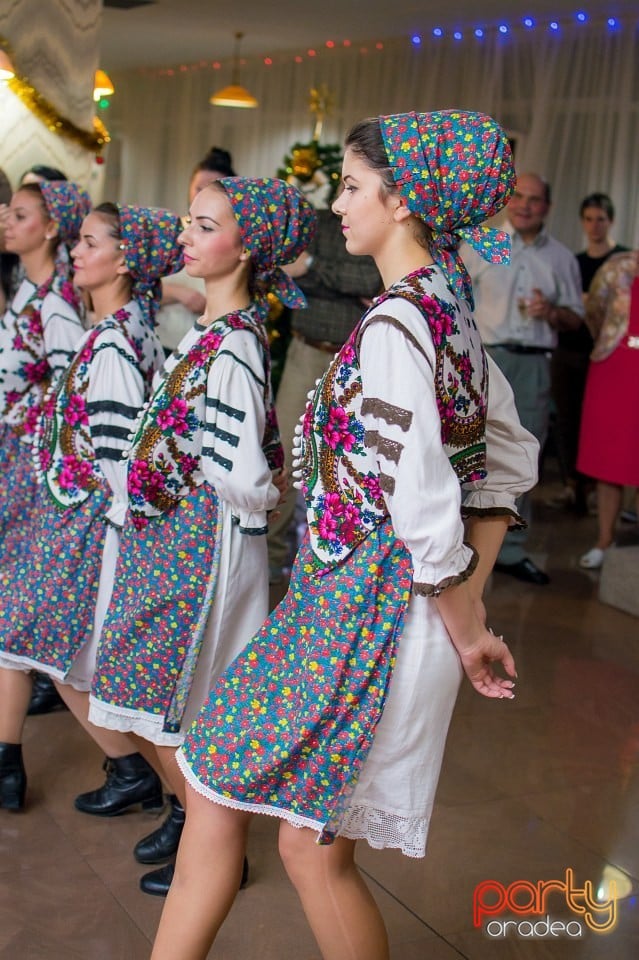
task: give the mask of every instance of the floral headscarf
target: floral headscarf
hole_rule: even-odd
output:
[[[509,262],[510,242],[506,233],[481,225],[483,221],[494,215],[505,206],[514,189],[515,177],[511,148],[505,133],[493,119],[485,114],[458,110],[448,110],[431,113],[410,113],[380,117],[379,122],[388,160],[395,181],[410,210],[432,229],[431,252],[434,260],[443,269],[456,293],[473,304],[471,282],[458,251],[459,244],[466,240],[484,259],[494,263]]]
[[[138,303],[147,322],[153,327],[162,294],[161,277],[178,272],[183,267],[183,252],[176,240],[183,227],[177,215],[164,209],[143,207],[117,203],[120,223],[120,247],[124,253],[126,267],[133,280],[132,296]]]
[[[69,252],[78,239],[82,222],[91,210],[91,200],[87,192],[76,184],[68,181],[42,181],[38,184],[49,218],[57,224],[59,241],[55,261],[55,274],[63,280],[69,279],[71,271]]]
[[[306,306],[305,297],[291,278],[281,269],[282,265],[291,263],[306,249],[315,232],[316,218],[313,208],[296,188],[282,180],[273,178],[253,179],[237,177],[218,180],[230,199],[234,214],[239,226],[243,244],[251,254],[258,289],[257,300],[260,311],[267,310],[266,294],[271,291],[288,307],[297,308]]]

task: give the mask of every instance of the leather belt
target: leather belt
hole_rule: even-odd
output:
[[[522,355],[536,355],[549,354],[552,352],[551,348],[530,346],[513,343],[501,343],[499,344],[487,344],[487,348],[494,348],[503,349],[509,352]]]
[[[341,349],[342,345],[322,340],[316,340],[308,337],[302,334],[297,331],[293,330],[291,335],[306,345],[323,352],[333,355]]]

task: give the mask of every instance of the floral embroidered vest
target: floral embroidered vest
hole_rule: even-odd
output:
[[[55,291],[79,313],[80,309],[79,295],[70,281],[52,275],[33,292],[16,317],[12,318],[14,329],[8,350],[9,369],[2,371],[2,407],[0,417],[11,425],[12,429],[20,436],[30,436],[34,434],[40,415],[44,397],[50,383],[52,371],[47,359],[41,313],[43,301],[51,291]]]
[[[218,319],[203,333],[160,384],[143,413],[129,455],[128,484],[129,504],[134,523],[139,526],[175,507],[180,499],[205,481],[201,466],[202,446],[206,417],[207,382],[209,371],[227,335],[235,330],[246,330],[254,334],[262,345],[264,360],[264,398],[266,422],[262,448],[271,469],[279,469],[283,464],[283,455],[273,402],[270,373],[270,355],[267,334],[254,308]]]
[[[59,508],[66,509],[79,506],[103,481],[103,474],[96,459],[90,431],[87,401],[91,367],[97,338],[107,329],[116,329],[123,333],[135,352],[148,390],[153,376],[153,366],[144,364],[143,353],[128,329],[126,322],[130,315],[125,307],[103,320],[93,328],[64,374],[59,378],[45,398],[36,434],[35,450],[36,468],[40,481],[44,483],[50,497]]]
[[[375,458],[366,446],[362,414],[362,384],[359,366],[359,345],[372,311],[377,311],[380,304],[393,298],[404,298],[418,308],[430,330],[435,350],[434,383],[441,425],[442,445],[461,484],[485,476],[485,428],[487,397],[487,363],[470,310],[464,302],[456,300],[440,272],[434,268],[423,268],[400,281],[379,297],[355,328],[312,394],[296,438],[294,456],[295,475],[306,500],[311,545],[315,554],[330,567],[342,562],[388,515]]]

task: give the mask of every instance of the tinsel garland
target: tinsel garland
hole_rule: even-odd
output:
[[[78,127],[69,120],[58,113],[55,107],[26,80],[17,76],[7,82],[7,88],[17,95],[29,110],[52,132],[75,142],[85,149],[99,154],[106,143],[110,141],[109,133],[101,120],[97,117],[93,118],[94,131],[87,131]]]

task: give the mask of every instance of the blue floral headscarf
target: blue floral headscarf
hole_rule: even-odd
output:
[[[442,267],[456,293],[473,304],[472,285],[458,251],[459,244],[466,240],[484,259],[494,263],[508,263],[510,255],[510,240],[507,233],[480,225],[506,205],[514,189],[515,175],[511,148],[506,134],[496,121],[484,114],[459,110],[448,110],[430,113],[410,113],[380,117],[379,122],[387,156],[394,180],[409,209],[432,230],[431,252],[435,262]]]
[[[123,251],[126,267],[133,280],[132,296],[139,304],[146,320],[153,327],[162,296],[161,278],[179,271],[183,265],[183,251],[176,241],[183,227],[177,215],[164,209],[143,207],[134,205],[117,204],[120,224],[120,247]]]
[[[236,177],[219,179],[216,183],[221,186],[229,197],[244,245],[251,254],[258,291],[256,298],[261,309],[267,310],[266,293],[272,293],[288,307],[297,308],[307,306],[304,295],[291,278],[281,269],[281,265],[290,264],[306,249],[314,234],[316,226],[316,215],[310,203],[294,186],[276,178],[255,179]]]

